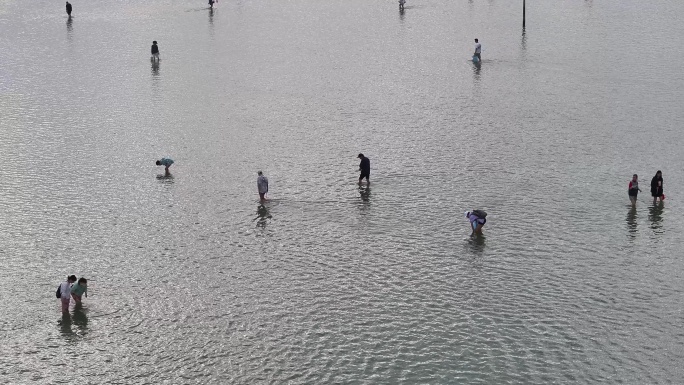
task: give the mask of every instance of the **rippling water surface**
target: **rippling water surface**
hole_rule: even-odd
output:
[[[677,0],[632,0],[528,2],[527,31],[521,30],[521,3],[500,1],[409,1],[402,15],[395,1],[222,0],[212,12],[203,1],[73,1],[74,18],[67,20],[63,2],[2,0],[0,6],[0,270],[4,310],[0,316],[0,383],[434,384],[678,383],[684,375],[682,220],[684,59],[684,2]],[[88,277],[90,297],[65,320],[52,293],[68,273]],[[484,237],[472,239],[462,213],[477,207],[490,212]],[[647,185],[657,169],[664,170],[666,204],[652,205]],[[356,187],[358,151],[370,157],[373,166],[371,187]],[[626,186],[633,173],[640,174],[643,192],[634,211],[628,204]],[[263,170],[271,182],[270,202],[260,206],[255,185],[257,170]],[[468,61],[475,36],[483,42],[483,63],[477,67]],[[167,178],[153,161],[166,155],[176,159]],[[148,61],[151,41],[158,40],[163,60],[157,65]]]

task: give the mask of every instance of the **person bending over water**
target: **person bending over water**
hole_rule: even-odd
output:
[[[482,234],[482,229],[486,222],[487,213],[481,210],[474,210],[465,213],[465,217],[469,220],[472,230],[471,235],[478,234]]]
[[[161,159],[156,161],[156,165],[159,166],[163,165],[164,167],[165,165],[165,172],[168,176],[169,172],[169,168],[174,162],[172,159],[168,158],[163,158]]]
[[[638,185],[638,175],[634,173],[632,180],[629,182],[628,193],[629,198],[633,206],[635,206],[637,201],[637,196],[640,191],[641,191]]]
[[[659,197],[662,202],[665,197],[663,191],[663,182],[662,173],[659,169],[656,174],[651,181],[651,194],[653,198],[654,205]]]
[[[82,297],[85,293],[85,297],[87,298],[87,279],[82,277],[76,283],[72,285],[71,290],[71,296],[75,301],[75,305],[82,305]]]

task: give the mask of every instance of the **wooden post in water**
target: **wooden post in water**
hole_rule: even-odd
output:
[[[525,23],[526,25],[525,18],[526,20],[525,10],[526,12],[525,0],[523,0],[523,28],[525,28]]]

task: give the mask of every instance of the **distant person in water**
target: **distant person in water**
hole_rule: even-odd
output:
[[[151,54],[153,59],[155,60],[159,60],[159,49],[157,43],[157,41],[153,41],[153,43],[151,47]]]
[[[472,231],[471,235],[478,234],[482,234],[482,229],[486,222],[487,213],[481,210],[475,210],[464,213],[466,217],[469,221],[471,226]]]
[[[479,62],[480,60],[481,62],[481,45],[478,40],[477,37],[475,40],[474,38],[475,44],[475,50],[473,56],[477,57]]]
[[[370,172],[370,160],[361,153],[359,153],[357,158],[361,159],[359,167],[360,173],[358,184],[361,185],[363,179],[365,178],[367,182],[367,184],[370,184],[369,178]]]
[[[654,205],[659,197],[662,203],[665,197],[663,191],[663,182],[662,173],[659,169],[656,174],[651,181],[651,194],[653,198]]]
[[[87,279],[83,278],[78,279],[77,283],[76,283],[71,286],[71,296],[75,301],[75,305],[82,305],[82,297],[84,294],[87,299]]]
[[[638,175],[634,174],[632,179],[629,183],[628,190],[628,195],[631,202],[633,206],[635,206],[637,201],[637,196],[640,191],[641,193],[641,191],[638,184]]]
[[[65,282],[61,283],[59,287],[58,292],[60,295],[62,313],[66,314],[69,310],[70,301],[71,295],[71,286],[77,279],[75,275],[70,275]]]
[[[169,168],[174,162],[172,159],[168,158],[163,158],[161,159],[156,161],[156,165],[159,166],[165,166],[165,172],[168,176],[169,172]]]
[[[263,175],[262,171],[258,171],[257,185],[258,191],[260,197],[260,201],[263,202],[266,200],[265,195],[268,191],[268,181],[267,177]]]
[[[66,11],[69,17],[71,16],[72,10],[72,6],[67,0],[66,5]]]
[[[403,11],[405,7],[404,8],[405,2],[405,0],[399,0],[399,7],[400,11]]]
[[[208,2],[210,6],[210,8],[214,9],[213,8],[214,0],[209,0],[209,2]]]

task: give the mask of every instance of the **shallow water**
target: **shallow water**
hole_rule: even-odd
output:
[[[491,1],[409,1],[402,15],[395,1],[221,1],[212,13],[203,2],[150,1],[74,2],[74,18],[67,20],[63,3],[0,1],[0,273],[5,279],[0,329],[0,383],[291,383],[295,384],[458,383],[487,384],[676,383],[683,377],[682,292],[682,178],[680,174],[684,87],[682,1],[660,0],[644,3],[631,0],[528,2],[526,32],[521,29],[520,4]],[[90,297],[65,320],[52,293],[68,273],[89,278]],[[489,212],[484,238],[471,238],[463,212],[477,207]],[[647,185],[658,168],[664,170],[666,204],[652,206]],[[371,187],[356,187],[358,151],[371,157]],[[270,177],[271,201],[260,206],[255,184],[258,169]],[[625,193],[632,173],[639,173],[643,192],[634,211]],[[474,36],[483,43],[483,64],[469,63]],[[153,161],[166,155],[175,159],[168,178]],[[162,59],[157,65],[148,60],[151,41],[158,40]]]

